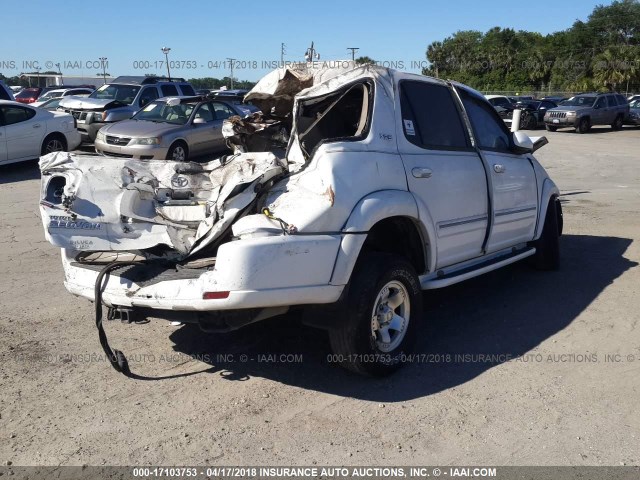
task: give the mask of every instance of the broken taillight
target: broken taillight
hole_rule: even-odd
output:
[[[229,297],[230,291],[221,291],[219,292],[204,292],[203,294],[203,298],[204,300],[215,299],[225,299]]]

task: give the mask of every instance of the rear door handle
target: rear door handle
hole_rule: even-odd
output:
[[[495,164],[493,167],[495,172],[498,173],[504,173],[506,169],[503,165],[499,164]]]
[[[425,168],[417,167],[412,169],[412,175],[416,178],[430,178],[432,175],[432,170]]]

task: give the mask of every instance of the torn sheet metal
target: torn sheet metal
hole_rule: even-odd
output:
[[[113,251],[142,250],[163,244],[185,257],[201,250],[216,240],[246,207],[250,205],[264,186],[286,171],[286,164],[270,152],[236,154],[202,164],[167,161],[144,161],[108,158],[95,155],[77,155],[60,152],[41,157],[42,186],[40,206],[47,239],[54,245],[81,251]]]
[[[246,117],[234,116],[224,120],[222,128],[222,135],[225,137],[227,145],[234,153],[240,153],[266,151],[270,151],[280,157],[284,157],[289,139],[290,126],[290,122],[265,117],[262,112],[256,112]]]
[[[243,101],[254,103],[264,114],[280,117],[284,117],[292,112],[295,96],[306,89],[356,68],[355,62],[349,61],[337,61],[335,62],[314,62],[293,64],[273,71],[263,77],[249,92],[245,97]]]

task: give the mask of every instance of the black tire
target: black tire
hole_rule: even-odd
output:
[[[576,131],[581,134],[587,133],[590,129],[591,128],[590,121],[588,118],[582,118],[579,122],[578,126],[576,127]]]
[[[394,255],[377,253],[367,253],[360,258],[352,275],[346,307],[341,325],[329,331],[330,341],[336,363],[356,373],[374,376],[385,376],[391,374],[403,365],[405,355],[411,352],[415,341],[422,311],[422,294],[418,278],[413,267],[405,258]],[[403,303],[394,308],[387,303],[398,294]],[[398,318],[403,330],[388,328]],[[389,341],[386,344],[380,322],[382,317]],[[388,296],[384,301],[385,288]],[[380,312],[374,316],[374,311]]]
[[[623,127],[624,122],[624,118],[622,115],[618,115],[611,126],[612,129],[615,130],[621,130]]]
[[[561,220],[558,219],[562,216],[561,207],[557,198],[553,198],[549,202],[542,233],[539,239],[531,243],[536,248],[536,252],[532,257],[532,263],[534,267],[540,270],[558,270],[560,263],[560,251],[559,238],[561,234]]]
[[[41,155],[45,155],[49,153],[63,151],[67,151],[67,146],[65,137],[60,134],[54,133],[47,136],[43,141],[41,148]]]
[[[187,145],[183,141],[178,141],[173,143],[170,148],[167,154],[167,160],[179,161],[186,162],[189,154]]]
[[[550,125],[545,125],[547,131],[553,132],[557,131],[558,127]]]

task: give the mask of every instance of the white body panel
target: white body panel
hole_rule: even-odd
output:
[[[310,101],[359,81],[374,84],[371,122],[362,138],[320,142],[306,158],[294,125],[286,158],[290,174],[270,186],[263,203],[273,217],[281,219],[294,234],[283,234],[283,225],[254,211],[228,223],[235,238],[217,247],[214,267],[188,278],[167,280],[141,286],[114,273],[107,280],[103,298],[107,304],[173,310],[223,310],[337,302],[349,280],[369,230],[380,221],[393,217],[407,217],[417,226],[424,246],[426,272],[420,272],[423,288],[437,288],[475,275],[469,271],[457,279],[437,280],[441,269],[451,272],[478,264],[478,274],[491,269],[481,262],[498,257],[514,246],[521,248],[539,236],[549,198],[559,193],[540,165],[528,154],[496,154],[471,148],[461,151],[426,150],[406,141],[401,127],[398,82],[402,79],[445,83],[415,75],[401,74],[375,67],[362,67],[306,89],[296,96],[294,119],[303,102]],[[108,230],[58,238],[49,233],[50,241],[64,247],[65,286],[73,293],[93,300],[97,269],[73,264],[79,250],[99,250],[98,243],[111,250],[140,250],[163,243],[178,248],[176,238],[148,212],[139,211],[138,230],[124,231],[118,223],[122,212],[122,196],[127,187],[114,171],[150,165],[134,160],[122,161],[114,159],[111,168],[115,182],[104,186],[113,200],[100,214],[110,216]],[[151,185],[164,185],[171,175],[172,162],[165,162],[166,172],[150,169]],[[87,185],[86,201],[102,205],[99,185]],[[219,220],[238,213],[247,203],[233,211],[228,201],[218,205]],[[182,218],[201,222],[198,235],[207,221],[205,211]],[[203,300],[205,292],[229,292],[227,299]],[[188,256],[199,248],[191,238],[181,252]],[[529,249],[514,259],[530,256],[535,250]],[[98,242],[86,249],[83,240]],[[73,178],[73,169],[59,173]],[[499,173],[492,169],[498,164],[505,168]],[[136,211],[136,203],[131,202],[128,211]],[[512,258],[503,260],[500,265],[516,261]]]
[[[64,136],[67,144],[67,150],[74,150],[80,143],[80,137],[74,126],[73,116],[57,112],[51,112],[15,102],[5,101],[0,101],[0,108],[14,106],[32,111],[34,115],[30,119],[4,126],[0,125],[0,163],[11,163],[38,158],[40,156],[44,140],[49,134],[56,133]]]

